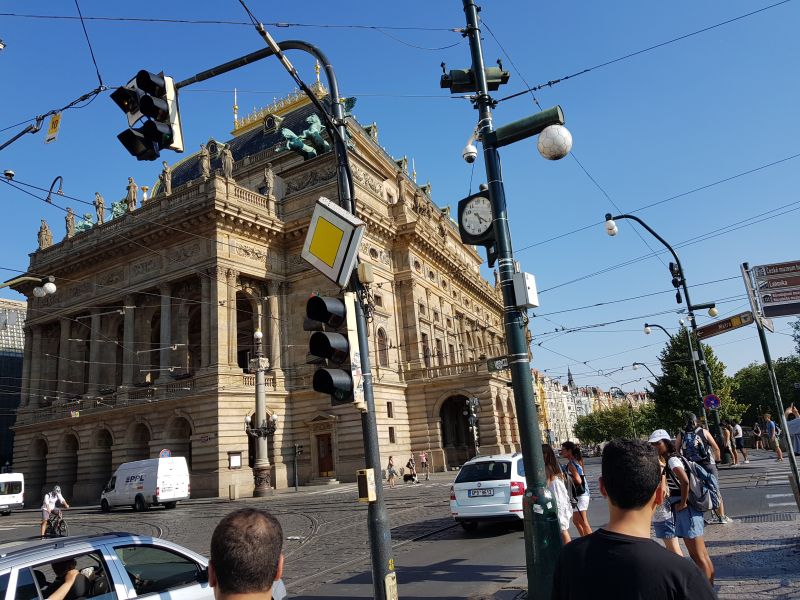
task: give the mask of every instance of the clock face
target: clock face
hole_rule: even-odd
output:
[[[467,204],[462,214],[462,225],[464,230],[468,233],[476,236],[485,233],[492,225],[492,215],[491,206],[488,198],[481,196],[474,199]]]

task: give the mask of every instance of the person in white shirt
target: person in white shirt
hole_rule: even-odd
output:
[[[785,414],[787,421],[787,432],[791,442],[793,451],[796,455],[800,455],[800,413],[793,403],[785,410]]]
[[[69,508],[69,505],[62,495],[60,486],[56,485],[51,492],[46,493],[44,496],[43,503],[41,509],[42,516],[41,527],[41,537],[45,536],[48,521],[51,513],[56,507],[57,502],[60,502],[64,507]]]
[[[744,446],[743,435],[743,431],[741,426],[739,422],[735,420],[733,427],[734,449],[734,455],[737,451],[741,453],[744,459],[745,464],[749,463],[748,455]]]

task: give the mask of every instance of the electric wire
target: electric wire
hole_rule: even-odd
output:
[[[80,20],[81,24],[87,44],[88,45],[92,61],[94,65],[100,88],[104,87],[104,85],[95,56],[93,48],[88,34],[83,16],[79,5],[78,0],[75,0],[75,4]]]
[[[560,77],[501,98],[496,102],[501,102],[524,95],[532,91],[538,91],[545,88],[552,87],[557,84],[600,69],[678,42],[747,18],[791,2],[793,0],[782,0],[775,3],[738,16],[670,39],[598,64],[564,76]]]

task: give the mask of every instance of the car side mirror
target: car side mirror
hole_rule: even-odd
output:
[[[197,581],[202,584],[203,583],[208,583],[209,579],[208,573],[208,569],[206,566],[205,568],[201,568],[198,572],[197,577]]]

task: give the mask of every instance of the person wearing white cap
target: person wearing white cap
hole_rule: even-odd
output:
[[[666,549],[682,557],[683,555],[679,542],[675,532],[675,521],[671,506],[669,502],[669,492],[666,479],[662,482],[664,486],[664,500],[654,511],[652,524],[655,533],[655,537],[663,542]],[[653,435],[660,439],[663,437],[669,438],[668,433],[664,430],[657,430],[652,434],[650,442],[653,442]],[[664,470],[666,467],[666,461],[659,456],[660,464]]]
[[[688,465],[683,457],[678,454],[670,435],[664,429],[653,431],[648,441],[657,451],[660,457],[667,465],[666,476],[669,493],[669,501],[673,512],[676,536],[683,539],[691,558],[713,585],[714,577],[714,568],[704,542],[704,524],[703,513],[688,503],[689,491]]]

